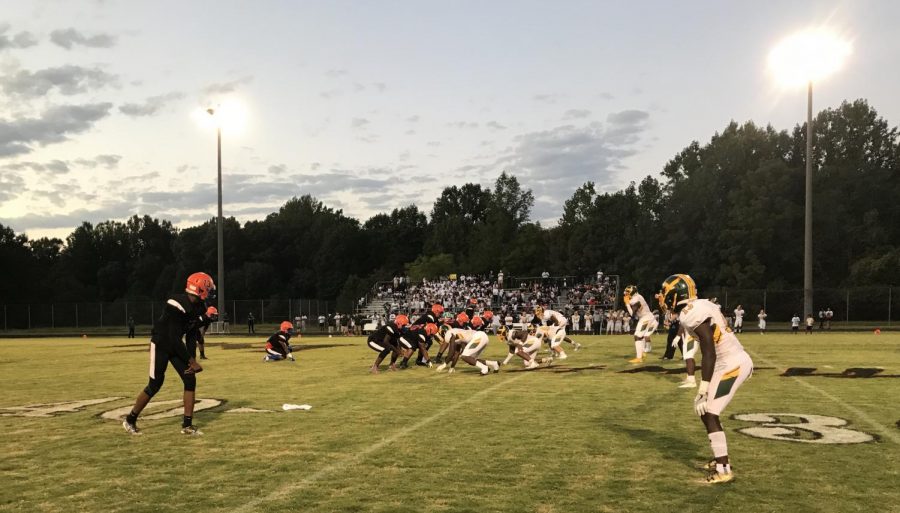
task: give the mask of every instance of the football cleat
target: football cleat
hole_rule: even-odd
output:
[[[526,364],[525,368],[531,370],[529,369],[534,369],[539,367],[539,363],[534,360],[530,360],[528,364]]]
[[[582,347],[583,346],[579,343],[575,342],[574,345],[574,351],[579,351]]]
[[[643,358],[637,358],[638,357],[628,360],[629,363],[634,364],[638,364],[643,363]]]
[[[682,381],[679,385],[678,388],[685,388],[683,389],[692,388],[696,388],[697,386],[696,382],[694,381],[690,381],[684,380],[686,381]]]
[[[192,425],[188,426],[181,429],[181,434],[187,435],[190,436],[198,436],[204,434],[198,429]]]
[[[142,435],[141,430],[135,424],[129,423],[127,419],[123,421],[122,425],[126,432],[132,435]]]
[[[567,354],[564,352],[560,353],[559,354],[556,358],[556,359],[563,360],[568,358]]]
[[[482,376],[486,375],[490,373],[490,368],[486,366],[482,369],[481,370],[481,374]]]
[[[716,470],[717,461],[714,458],[705,463],[699,466],[699,469],[709,472],[715,472]],[[730,465],[729,464],[730,472],[734,470],[734,466]]]
[[[436,372],[442,372],[447,366],[447,364],[446,363],[442,363],[436,368]]]
[[[448,374],[450,374],[454,373],[455,369],[452,367],[448,370]]]
[[[708,474],[705,480],[706,483],[711,484],[717,484],[726,483],[730,482],[734,480],[734,473],[731,471],[725,472],[721,472],[713,471]]]
[[[487,362],[488,367],[495,373],[498,373],[500,369],[498,362],[492,360]]]

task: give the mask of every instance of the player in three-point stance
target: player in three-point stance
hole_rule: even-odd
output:
[[[283,321],[279,327],[279,331],[268,338],[265,349],[266,354],[263,360],[265,362],[285,360],[296,361],[292,354],[292,347],[289,342],[294,332],[293,326],[290,321]]]
[[[167,367],[170,362],[183,382],[184,388],[183,398],[184,410],[181,434],[190,435],[198,435],[203,434],[192,424],[196,384],[196,373],[201,372],[202,368],[191,355],[182,339],[188,333],[207,322],[205,300],[215,297],[215,285],[211,277],[205,273],[200,272],[189,275],[184,294],[177,294],[170,297],[162,314],[155,322],[151,335],[149,381],[147,386],[138,396],[132,409],[123,422],[123,426],[128,433],[135,435],[142,434],[136,424],[138,416],[163,385]]]
[[[370,370],[374,374],[379,373],[379,366],[388,353],[392,353],[391,361],[389,369],[393,371],[397,370],[396,361],[400,354],[399,343],[399,339],[402,328],[409,324],[409,320],[406,315],[400,314],[395,317],[394,321],[388,323],[383,326],[368,336],[367,344],[370,348],[379,353],[374,362]]]
[[[437,324],[430,322],[423,326],[418,324],[409,326],[407,329],[402,330],[399,339],[401,353],[403,357],[399,366],[404,369],[408,368],[408,363],[414,352],[418,349],[418,354],[416,364],[429,367],[432,366],[428,351],[432,343],[432,338],[438,331]]]
[[[651,350],[650,336],[655,332],[658,325],[658,321],[651,311],[646,301],[641,294],[639,294],[635,285],[630,285],[625,288],[623,296],[625,305],[630,315],[634,318],[638,318],[634,333],[634,341],[636,357],[628,361],[633,364],[642,363],[644,358],[644,353],[649,353]]]
[[[538,363],[534,360],[541,346],[541,340],[531,335],[526,329],[516,328],[511,329],[504,325],[501,325],[498,330],[498,335],[499,339],[508,344],[508,353],[501,365],[507,365],[514,356],[519,356],[523,361],[526,368],[531,369],[538,368]]]
[[[461,312],[453,319],[447,321],[443,325],[459,329],[471,329],[470,316],[464,312]],[[439,338],[440,346],[435,361],[438,363],[447,363],[453,357],[452,350],[446,361],[443,358],[444,353],[449,349],[451,349],[449,339],[443,335]]]
[[[449,365],[449,373],[453,373],[456,365],[460,358],[470,365],[478,368],[482,376],[492,372],[499,372],[500,362],[478,358],[487,346],[489,341],[488,335],[484,332],[471,329],[450,328],[445,332],[444,337],[450,347],[450,352],[448,357]],[[438,373],[448,366],[446,361],[437,368]],[[475,318],[480,320],[480,316]]]
[[[671,276],[664,281],[660,293],[660,307],[679,313],[680,323],[687,334],[697,339],[702,354],[701,371],[701,381],[694,402],[695,411],[700,417],[707,431],[714,458],[705,466],[709,473],[706,479],[707,483],[725,483],[733,480],[734,476],[729,460],[726,439],[719,417],[744,381],[752,375],[753,362],[729,327],[720,309],[711,301],[697,298],[696,286],[691,276],[679,274]]]

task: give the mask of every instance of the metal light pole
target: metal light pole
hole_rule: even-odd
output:
[[[218,264],[216,284],[217,288],[218,305],[222,311],[223,315],[223,321],[228,320],[227,309],[225,284],[224,255],[224,227],[222,197],[222,164],[221,141],[221,128],[217,122],[217,164],[218,186],[218,205],[217,228],[217,258]],[[207,112],[214,117],[216,113],[215,109],[209,108]]]
[[[810,79],[808,83],[808,106],[806,152],[805,191],[805,219],[804,242],[804,316],[813,313],[813,305],[812,234],[812,162],[813,158],[812,149],[812,135],[813,131],[812,116],[813,83]]]

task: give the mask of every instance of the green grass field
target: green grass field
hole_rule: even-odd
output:
[[[596,512],[687,511],[805,512],[900,511],[900,334],[745,335],[740,337],[757,365],[754,376],[740,389],[723,417],[737,480],[715,487],[700,483],[704,473],[694,467],[710,457],[708,439],[691,406],[695,391],[676,388],[680,363],[658,362],[663,339],[658,336],[642,372],[626,373],[634,347],[628,336],[577,338],[586,348],[549,367],[525,373],[518,361],[484,378],[462,362],[453,376],[419,368],[373,376],[366,373],[374,355],[360,338],[303,337],[297,362],[261,363],[260,342],[248,348],[248,339],[210,338],[205,370],[198,378],[198,398],[222,400],[222,405],[195,413],[204,437],[180,436],[180,417],[140,420],[144,436],[128,436],[117,421],[103,419],[100,414],[128,406],[147,382],[147,342],[122,338],[0,339],[0,476],[0,511],[47,512],[99,511],[108,512],[374,511],[385,512]],[[41,415],[47,408],[14,409],[29,405],[105,399],[75,411]],[[181,383],[170,366],[165,386],[154,402],[181,399]],[[733,414],[780,414],[769,421],[801,426],[774,426],[732,418]],[[502,358],[506,347],[493,336],[487,355]],[[281,411],[282,403],[309,403],[311,411]],[[781,376],[787,368],[815,368],[813,375]],[[857,378],[839,378],[849,368],[879,368],[883,371],[851,371]],[[848,421],[807,417],[805,422],[794,415],[828,416]],[[239,407],[271,412],[232,412]]]

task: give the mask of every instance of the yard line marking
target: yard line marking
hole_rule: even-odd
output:
[[[885,428],[882,424],[868,416],[865,412],[851,405],[821,389],[809,383],[808,378],[802,379],[796,376],[792,376],[791,378],[810,390],[814,391],[836,403],[855,414],[877,430],[882,435],[895,443],[900,444],[900,436],[896,435],[890,428],[884,429]],[[770,366],[778,368],[784,368],[784,367],[764,357],[757,352],[750,353],[755,359],[757,358],[762,362]]]
[[[351,464],[359,462],[366,457],[412,432],[416,431],[424,426],[469,403],[478,399],[496,389],[524,377],[527,373],[522,373],[493,385],[474,394],[468,398],[440,410],[431,416],[418,422],[414,425],[398,432],[392,436],[355,454],[324,468],[296,483],[288,484],[266,496],[256,498],[233,510],[236,513],[253,511],[260,504],[285,497],[317,481],[326,475],[342,469]]]

